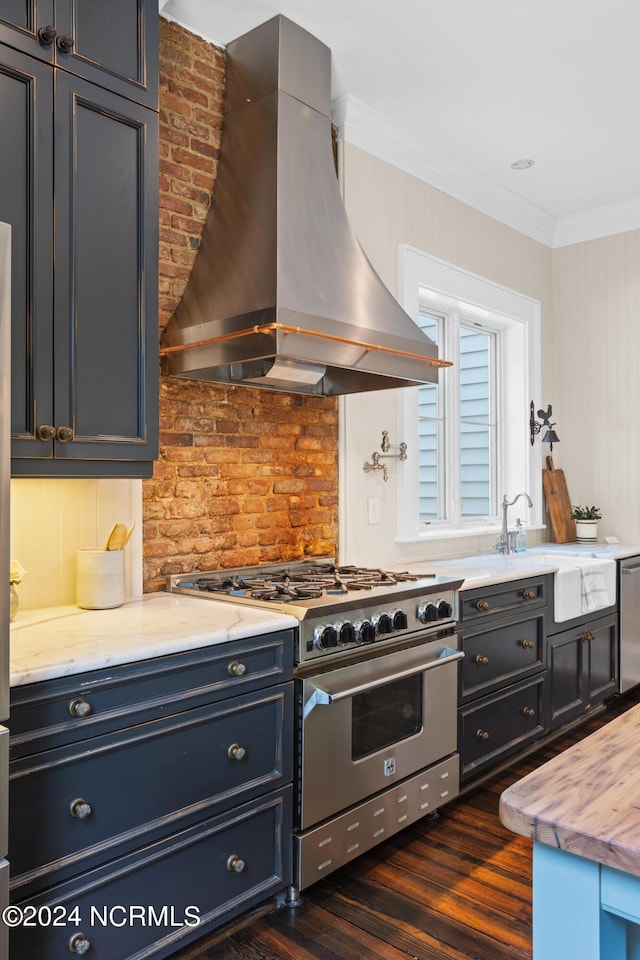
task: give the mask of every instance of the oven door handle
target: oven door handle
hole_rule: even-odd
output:
[[[464,652],[455,650],[451,648],[445,648],[437,658],[421,662],[393,672],[385,672],[378,676],[368,679],[364,682],[340,689],[330,691],[318,686],[316,682],[311,682],[310,685],[313,689],[313,693],[306,703],[304,709],[304,717],[306,718],[315,706],[322,706],[331,705],[368,691],[431,669],[434,669],[459,660],[464,657]]]

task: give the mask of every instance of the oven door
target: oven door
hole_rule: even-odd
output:
[[[465,655],[457,649],[457,635],[450,635],[444,641],[436,640],[403,648],[381,656],[374,656],[300,681],[302,706],[299,829],[304,830],[446,757],[457,750],[457,726],[456,722],[458,661]]]

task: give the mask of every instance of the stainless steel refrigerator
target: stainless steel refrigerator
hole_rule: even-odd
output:
[[[7,719],[9,714],[9,537],[10,451],[9,445],[10,423],[10,257],[11,227],[5,223],[0,223],[0,722]],[[9,866],[6,858],[8,849],[8,730],[0,725],[0,911],[8,904]],[[8,929],[0,918],[0,960],[8,960]]]

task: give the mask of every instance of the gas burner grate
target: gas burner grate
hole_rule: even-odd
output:
[[[411,574],[406,571],[396,573],[375,568],[366,568],[355,565],[336,566],[332,562],[319,563],[312,566],[294,567],[277,570],[265,568],[264,572],[258,570],[236,571],[230,574],[205,574],[195,579],[191,585],[205,592],[224,594],[238,599],[247,598],[272,602],[281,602],[312,599],[320,599],[324,596],[337,596],[346,594],[351,591],[368,591],[377,587],[392,586],[434,576],[434,574]]]

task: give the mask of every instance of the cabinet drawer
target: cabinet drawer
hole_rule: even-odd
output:
[[[88,745],[64,747],[10,763],[9,797],[11,830],[10,853],[12,891],[33,891],[94,867],[139,845],[141,832],[148,841],[165,833],[172,823],[186,824],[282,786],[292,778],[292,739],[293,683],[287,683],[266,691],[145,723],[93,739]]]
[[[506,691],[483,699],[459,710],[462,780],[482,770],[506,755],[517,750],[544,732],[544,674],[510,687]]]
[[[69,940],[82,932],[91,945],[88,956],[110,960],[167,957],[189,942],[266,899],[292,882],[291,853],[291,787],[258,802],[242,806],[233,813],[207,820],[145,847],[131,856],[123,857],[81,878],[61,885],[19,905],[24,908],[28,902],[36,908],[60,906],[70,913],[74,907],[80,923],[68,923],[65,927],[39,926],[11,931],[11,960],[56,960],[70,956]],[[146,923],[134,915],[128,920],[130,907],[151,919]],[[245,866],[239,872],[231,868],[238,858]],[[189,925],[192,916],[200,920],[197,926]],[[153,922],[153,916],[165,919],[161,924]]]
[[[461,699],[465,701],[487,693],[498,686],[512,683],[533,671],[543,669],[545,665],[544,624],[544,613],[535,616],[498,626],[487,625],[483,630],[475,626],[472,631],[462,628],[459,633],[462,648],[465,654],[460,675],[461,679]]]
[[[291,678],[293,666],[293,631],[282,631],[260,637],[223,644],[67,677],[12,688],[9,727],[11,735],[11,757],[17,758],[96,736],[130,725],[253,690]]]
[[[460,621],[476,621],[480,619],[525,609],[530,610],[546,607],[547,587],[547,576],[529,578],[492,585],[486,588],[478,588],[460,593]]]

